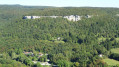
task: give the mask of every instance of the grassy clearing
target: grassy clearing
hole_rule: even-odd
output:
[[[66,43],[63,41],[53,41],[56,43]]]
[[[110,52],[115,53],[119,54],[119,48],[115,48],[110,50],[112,51]]]
[[[101,37],[97,39],[99,40],[97,41],[101,42],[106,40],[106,38],[102,37]]]
[[[115,38],[117,39],[115,40],[119,42],[119,38]]]
[[[119,61],[112,59],[107,58],[102,60],[108,64],[108,65],[113,66],[119,64]]]
[[[101,37],[97,39],[99,40],[97,41],[101,42],[106,40],[108,38]],[[115,38],[116,41],[119,42],[119,38]],[[109,39],[110,39],[110,38],[109,37]]]

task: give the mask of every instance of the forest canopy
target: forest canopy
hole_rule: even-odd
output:
[[[47,63],[53,64],[51,66],[55,65],[59,67],[102,67],[106,66],[104,67],[110,66],[105,62],[102,59],[109,58],[119,61],[118,59],[119,55],[111,52],[111,49],[119,48],[119,16],[116,15],[119,14],[119,9],[117,8],[112,8],[82,7],[56,7],[38,6],[34,7],[30,6],[12,5],[11,6],[7,5],[0,5],[0,66],[5,67],[5,66],[14,67],[14,66],[19,67],[42,67],[41,63],[34,64],[32,61],[46,62],[47,59],[51,60]],[[46,17],[48,18],[30,19],[21,19],[25,16],[65,16],[69,15],[77,15],[81,16],[92,15],[92,17],[90,18],[82,17],[80,21],[74,22],[60,17],[58,18],[52,18]],[[45,54],[49,54],[47,56],[43,56],[39,58],[37,54],[40,52]],[[30,55],[24,55],[23,51],[28,52],[32,52]],[[111,66],[116,66],[118,67],[118,63],[117,65],[113,65]],[[33,52],[33,56],[31,56]]]

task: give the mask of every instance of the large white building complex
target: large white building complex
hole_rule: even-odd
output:
[[[23,19],[35,19],[43,17],[49,17],[53,18],[62,17],[68,19],[70,21],[77,21],[81,20],[81,16],[77,15],[72,15],[68,16],[24,16]]]

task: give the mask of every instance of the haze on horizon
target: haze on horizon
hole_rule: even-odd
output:
[[[49,6],[64,7],[70,6],[73,7],[81,7],[85,6],[96,7],[118,7],[119,9],[119,0],[2,0],[0,3],[0,4],[4,5],[2,4],[10,4],[8,5],[18,4],[28,6]]]

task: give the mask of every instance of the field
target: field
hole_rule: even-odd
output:
[[[107,63],[107,64],[112,66],[115,65],[119,64],[119,61],[117,61],[113,59],[105,58],[107,59],[103,59],[103,61]]]
[[[119,38],[115,38],[117,39],[115,40],[119,42]]]
[[[119,48],[114,48],[116,49],[111,49],[111,52],[114,53],[118,53],[119,55]]]

